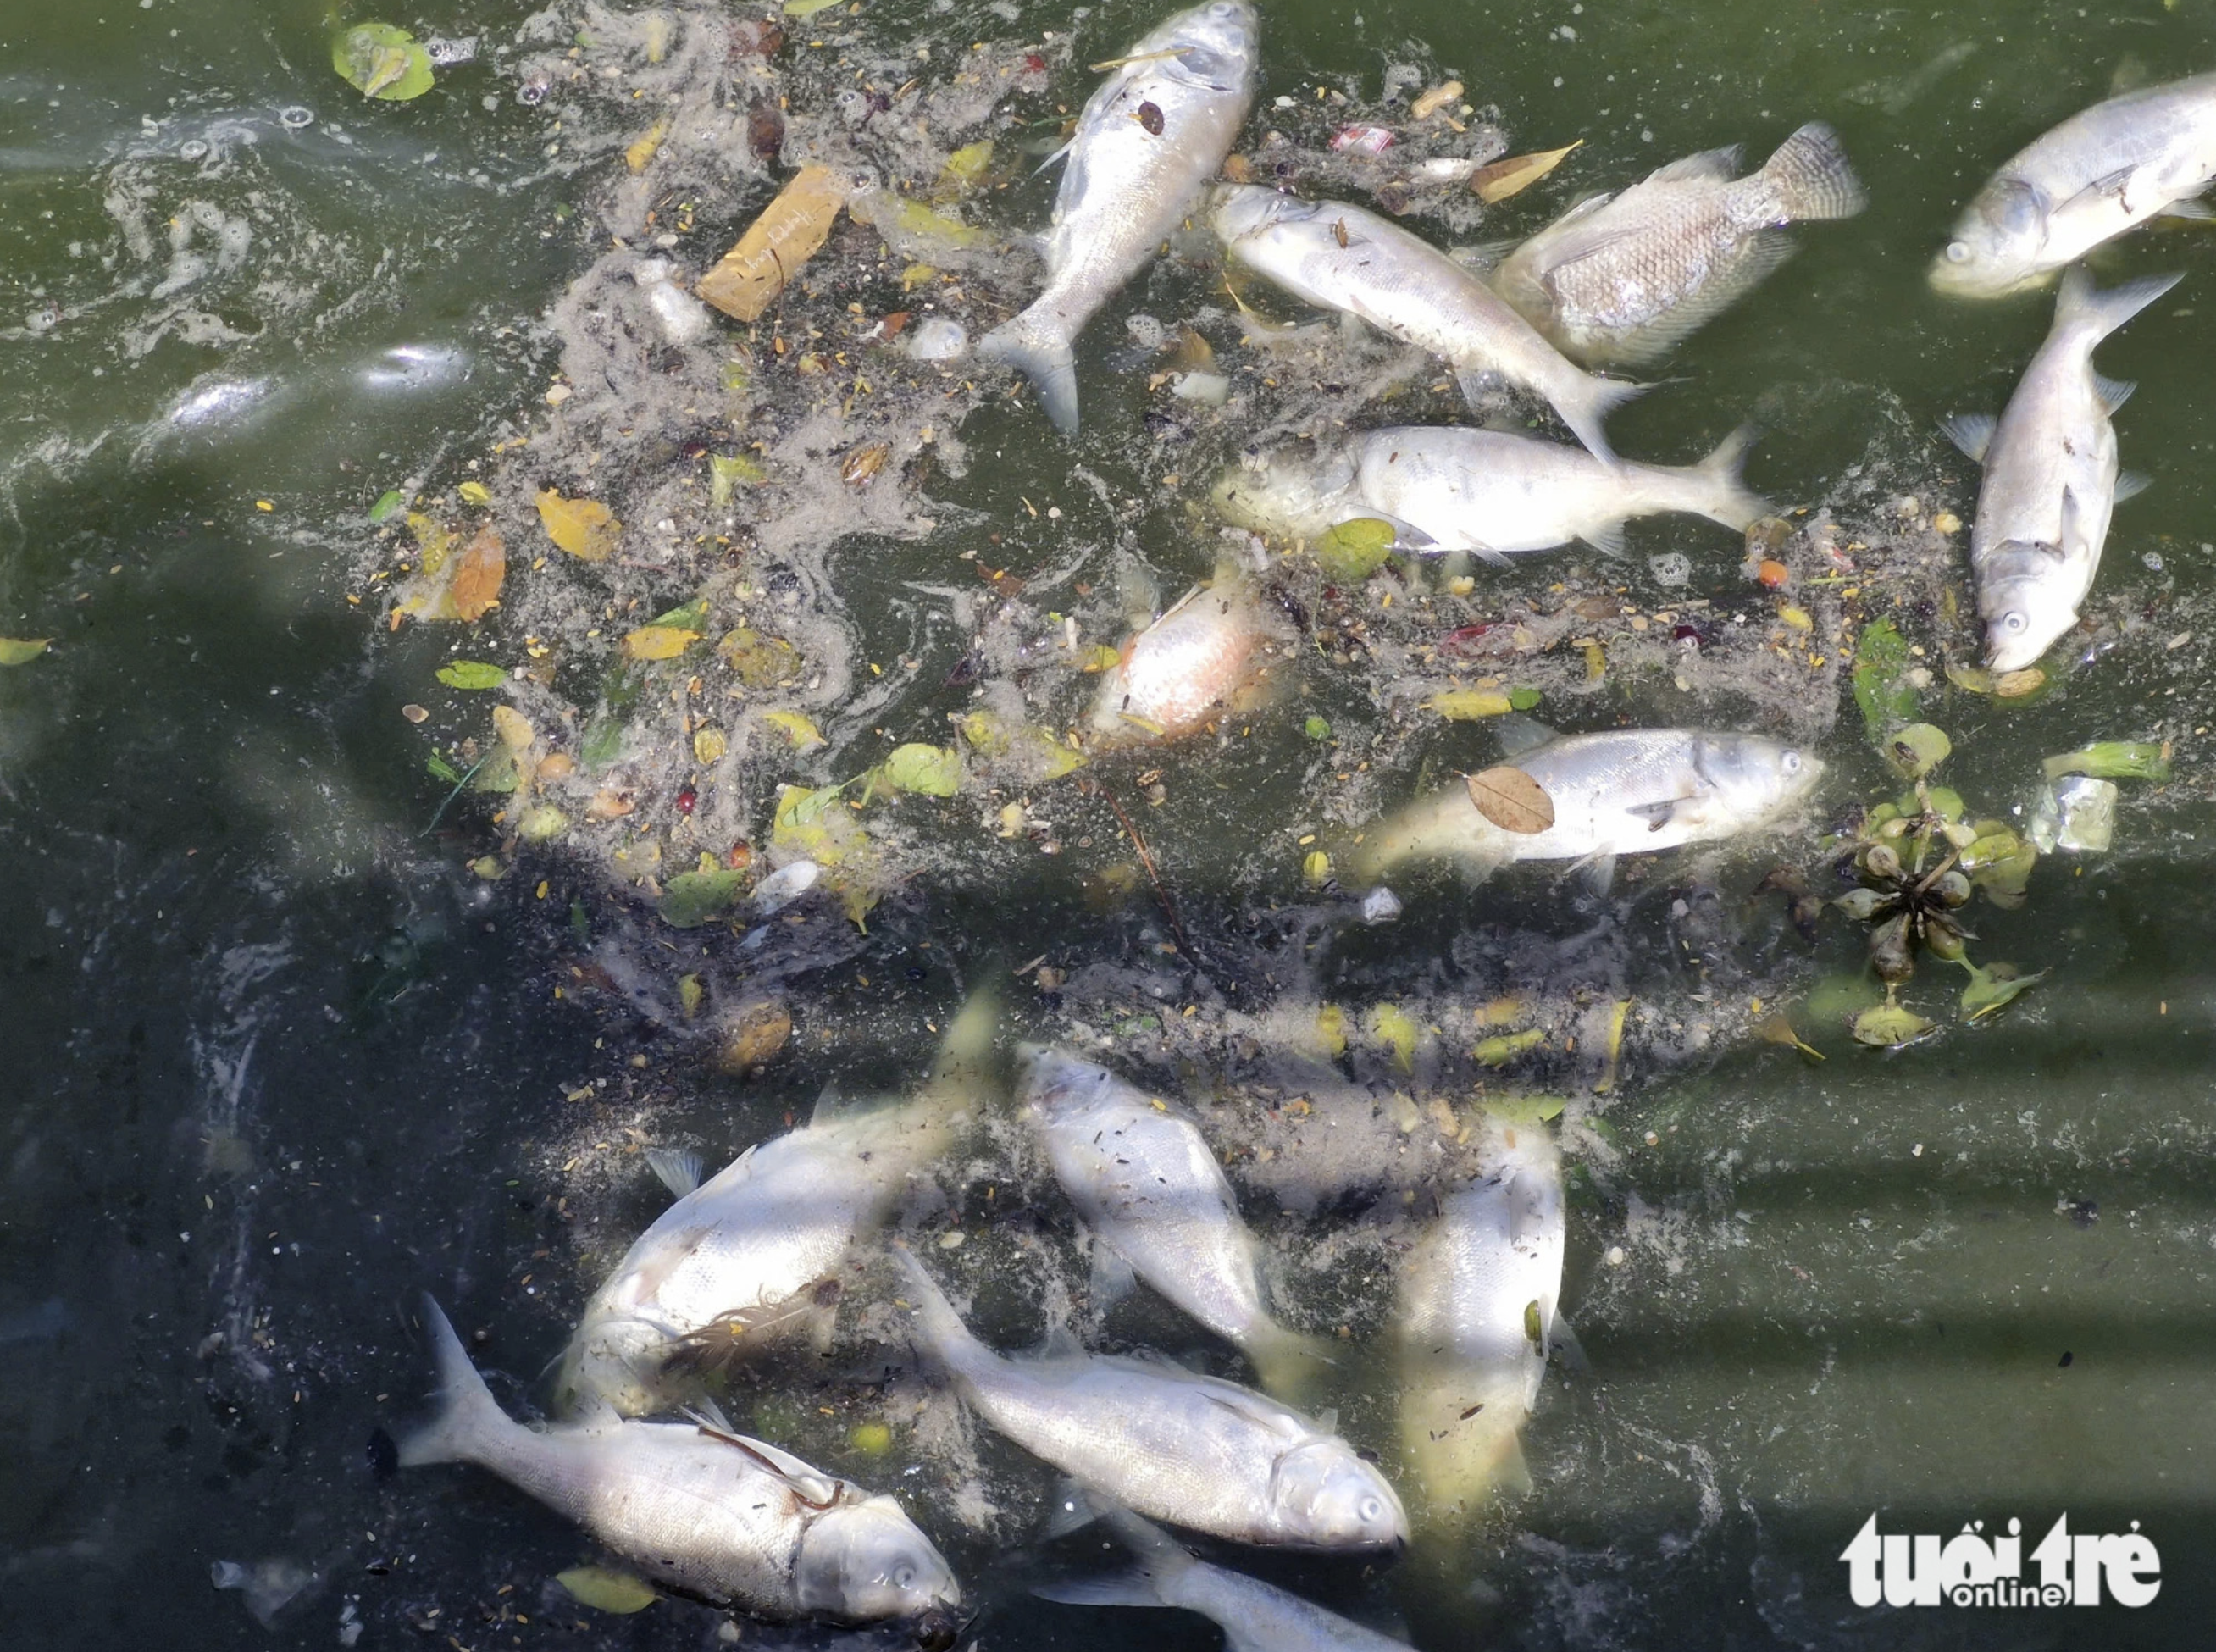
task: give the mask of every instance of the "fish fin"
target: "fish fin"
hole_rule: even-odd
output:
[[[2090,274],[2080,265],[2071,267],[2064,275],[2058,296],[2054,326],[2057,330],[2067,325],[2084,325],[2091,330],[2096,342],[2121,328],[2139,311],[2173,288],[2182,277],[2181,273],[2139,278],[2103,291],[2096,291]]]
[[[1597,897],[1605,897],[1612,888],[1616,869],[1617,855],[1613,850],[1597,852],[1579,862],[1575,867],[1590,892]]]
[[[1448,256],[1456,262],[1480,275],[1485,274],[1504,261],[1523,241],[1523,237],[1511,237],[1462,245],[1449,249]]]
[[[1499,374],[1489,369],[1458,367],[1454,370],[1453,377],[1467,404],[1473,410],[1481,413],[1487,411],[1486,403],[1490,397],[1500,389],[1504,382]]]
[[[2188,198],[2170,203],[2156,215],[2188,221],[2201,222],[2216,220],[2216,209],[2212,209],[2207,203],[2197,198]]]
[[[1594,527],[1581,533],[1579,537],[1594,549],[1611,559],[1623,559],[1628,554],[1625,539],[1625,522],[1619,521],[1613,523]]]
[[[810,1113],[810,1125],[827,1125],[852,1116],[863,1110],[862,1105],[844,1094],[835,1079],[826,1082]]]
[[[680,1409],[680,1415],[699,1426],[725,1435],[735,1435],[736,1431],[720,1403],[711,1396],[703,1395],[695,1399],[692,1403]]]
[[[1549,400],[1559,416],[1595,458],[1613,467],[1617,459],[1602,426],[1607,416],[1627,402],[1644,393],[1653,386],[1579,373],[1567,395]]]
[[[1036,386],[1043,408],[1052,423],[1065,435],[1074,435],[1079,428],[1079,405],[1072,340],[1034,315],[1035,305],[983,336],[975,351],[979,359],[1006,363],[1024,373]]]
[[[1327,1407],[1314,1414],[1313,1420],[1320,1431],[1328,1434],[1337,1434],[1339,1428],[1339,1414],[1336,1407]]]
[[[1610,336],[1609,348],[1612,359],[1633,365],[1646,365],[1665,354],[1739,301],[1790,258],[1797,249],[1792,237],[1782,229],[1767,228],[1751,233],[1715,264],[1702,284],[1652,320]]]
[[[1742,146],[1737,144],[1684,157],[1651,172],[1644,182],[1679,182],[1730,180],[1737,174],[1742,159]]]
[[[1550,1357],[1556,1359],[1570,1372],[1580,1377],[1590,1375],[1592,1370],[1591,1362],[1570,1322],[1557,1307],[1553,1316],[1549,1335]]]
[[[654,1148],[644,1150],[643,1157],[648,1166],[675,1199],[682,1199],[698,1188],[702,1180],[702,1161],[698,1152],[691,1150]]]
[[[1395,547],[1415,552],[1436,551],[1441,548],[1434,538],[1415,525],[1388,515],[1371,513],[1370,519],[1386,521],[1394,528],[1396,535]]]
[[[1033,176],[1040,175],[1056,163],[1068,158],[1074,146],[1074,139],[1054,150],[1043,159],[1034,171]]]
[[[2113,502],[2121,502],[2146,490],[2152,484],[2151,478],[2141,473],[2126,471],[2118,473],[2113,495]]]
[[[2136,382],[2114,379],[2096,373],[2094,379],[2096,392],[2111,415],[2119,410],[2135,391],[2138,387]]]
[[[1851,167],[1835,131],[1824,122],[1808,122],[1787,138],[1762,169],[1762,175],[1776,187],[1780,205],[1789,220],[1813,220],[1850,218],[1862,212],[1868,206],[1868,195]]]
[[[1671,799],[1659,802],[1631,805],[1625,811],[1647,822],[1649,832],[1659,831],[1669,823],[1676,811],[1679,799]]]
[[[1530,1493],[1534,1485],[1528,1462],[1522,1446],[1520,1435],[1512,1435],[1505,1441],[1494,1467],[1493,1479],[1495,1489],[1503,1495],[1521,1496]]]
[[[2058,558],[2067,562],[2072,545],[2084,543],[2086,539],[2083,526],[2085,513],[2074,490],[2065,486],[2061,504],[2058,539],[2053,551]]]
[[[1136,1273],[1130,1261],[1095,1232],[1092,1244],[1090,1297],[1094,1311],[1103,1314],[1135,1291],[1137,1281]]]
[[[1336,1364],[1330,1344],[1325,1339],[1300,1333],[1271,1320],[1257,1334],[1246,1338],[1243,1347],[1265,1392],[1292,1403],[1314,1387],[1324,1372]]]
[[[1763,434],[1759,425],[1748,422],[1729,433],[1705,459],[1694,467],[1712,492],[1702,513],[1733,531],[1742,532],[1753,521],[1774,513],[1770,502],[1746,488],[1743,472],[1746,456]]]
[[[1940,429],[1966,456],[1980,464],[1984,462],[1997,424],[1997,416],[1986,414],[1949,415],[1940,421]]]
[[[473,1459],[489,1438],[515,1426],[497,1404],[442,1310],[428,1293],[422,1299],[422,1319],[433,1348],[439,1381],[437,1409],[433,1416],[397,1444],[397,1460],[402,1467]]]
[[[951,1091],[950,1100],[966,1100],[987,1082],[1002,1015],[1001,977],[1006,968],[996,962],[991,978],[970,991],[951,1020],[945,1026],[925,1091],[933,1094]]]
[[[786,1480],[803,1497],[820,1508],[831,1507],[840,1501],[844,1485],[839,1477],[830,1475],[779,1447],[725,1428],[706,1430],[725,1442],[735,1446]]]
[[[1560,737],[1558,731],[1548,725],[1524,713],[1511,712],[1491,720],[1503,756],[1512,760]]]
[[[1074,1478],[1066,1476],[1058,1482],[1053,1496],[1044,1536],[1051,1540],[1086,1527],[1102,1516],[1104,1507],[1083,1485]]]
[[[1153,1575],[1144,1568],[1133,1568],[1124,1571],[1090,1577],[1072,1579],[1033,1587],[1031,1592],[1036,1597],[1059,1604],[1093,1606],[1160,1606],[1165,1605]]]

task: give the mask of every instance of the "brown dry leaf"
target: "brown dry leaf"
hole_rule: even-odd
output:
[[[742,321],[756,321],[806,261],[825,243],[840,210],[846,203],[846,193],[831,168],[811,164],[803,168],[754,221],[727,254],[695,284],[696,296]]]
[[[859,485],[865,483],[879,471],[891,454],[890,444],[881,440],[855,449],[849,453],[841,466],[842,479],[850,485]]]
[[[453,564],[448,587],[446,606],[455,619],[474,622],[496,605],[504,580],[506,565],[504,541],[500,533],[485,527],[472,537]]]
[[[1536,835],[1548,830],[1554,823],[1554,811],[1546,791],[1525,772],[1511,766],[1499,766],[1467,777],[1467,786],[1473,803],[1485,818],[1506,831],[1520,835]]]
[[[2034,666],[2000,674],[1993,679],[1993,693],[1997,697],[2004,699],[2019,698],[2030,694],[2044,685],[2047,680],[2045,671],[2041,668]]]
[[[1490,205],[1508,199],[1548,175],[1584,141],[1579,139],[1564,148],[1500,159],[1479,169],[1472,176],[1471,186],[1481,200]]]
[[[742,1074],[766,1063],[781,1051],[791,1037],[793,1024],[789,1010],[774,1001],[758,1001],[741,1006],[726,1018],[715,1064],[726,1073]]]
[[[630,814],[636,807],[635,800],[630,792],[612,788],[605,788],[594,794],[586,811],[590,818],[604,820],[617,818]]]
[[[548,536],[557,547],[579,559],[592,562],[604,561],[612,552],[621,525],[605,504],[591,499],[565,499],[557,490],[548,489],[536,496],[537,508]]]

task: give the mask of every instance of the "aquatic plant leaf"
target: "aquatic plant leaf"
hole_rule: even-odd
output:
[[[843,786],[816,788],[789,785],[780,788],[773,823],[772,845],[787,858],[809,860],[826,868],[836,867],[864,837],[859,826],[840,804]]]
[[[673,660],[704,637],[702,631],[656,623],[636,628],[623,638],[621,646],[625,658],[642,662]]]
[[[1881,990],[1866,972],[1830,976],[1818,982],[1802,1002],[1801,1008],[1808,1018],[1821,1023],[1830,1024],[1848,1020],[1881,999]]]
[[[464,690],[485,690],[500,687],[508,680],[508,672],[504,669],[490,663],[465,660],[456,660],[439,669],[435,674],[439,681],[451,687]]]
[[[1442,691],[1431,696],[1427,705],[1447,720],[1473,720],[1504,715],[1516,709],[1511,694],[1498,689],[1469,688]]]
[[[1465,777],[1471,800],[1482,816],[1502,830],[1525,835],[1542,833],[1553,826],[1555,814],[1550,798],[1536,780],[1521,769],[1505,764]]]
[[[1887,739],[1882,754],[1898,774],[1909,780],[1919,779],[1935,770],[1952,752],[1951,741],[1942,730],[1927,723],[1915,723],[1897,730]]]
[[[1388,1003],[1374,1007],[1370,1015],[1370,1028],[1372,1037],[1392,1053],[1394,1065],[1405,1074],[1412,1071],[1419,1029],[1416,1020],[1398,1006]]]
[[[1851,1027],[1856,1041],[1876,1047],[1900,1047],[1928,1035],[1936,1025],[1930,1020],[1889,1000],[1866,1010],[1856,1017]]]
[[[2047,976],[2044,971],[2028,977],[2018,975],[2012,965],[1998,963],[1987,967],[1968,966],[1971,979],[1961,996],[1961,1014],[1965,1020],[1978,1021],[1991,1016]]]
[[[1539,689],[1525,687],[1511,687],[1508,692],[1511,710],[1520,712],[1527,712],[1535,709],[1542,702],[1543,695]]]
[[[760,465],[741,455],[711,454],[707,457],[710,468],[711,508],[721,509],[729,504],[738,484],[757,484],[766,479],[766,472]],[[726,388],[744,389],[743,379],[739,385]]]
[[[765,714],[765,721],[785,735],[794,751],[805,750],[828,743],[814,720],[804,713],[788,711],[773,711]]]
[[[2046,757],[2042,764],[2046,778],[2051,781],[2072,774],[2108,780],[2133,779],[2166,783],[2171,777],[2171,744],[2168,741],[2158,743],[2131,742],[2101,742],[2066,754]]]
[[[934,797],[952,797],[959,792],[963,778],[960,756],[951,749],[913,742],[895,749],[874,771],[873,786],[880,786],[889,792],[915,792]]]
[[[745,871],[717,870],[686,872],[668,879],[658,909],[662,920],[674,928],[686,928],[702,926],[737,900],[748,879]]]
[[[1562,148],[1499,159],[1480,168],[1471,177],[1471,188],[1486,204],[1493,204],[1510,198],[1547,176],[1584,141],[1579,139]]]
[[[1303,731],[1307,738],[1317,741],[1329,739],[1332,731],[1330,724],[1320,716],[1310,715],[1304,720]]]
[[[1861,888],[1850,891],[1832,903],[1856,922],[1868,922],[1892,909],[1899,902],[1898,895],[1874,889]]]
[[[1967,692],[1988,696],[1993,693],[1995,678],[1992,673],[1982,668],[1960,663],[1949,663],[1945,668],[1945,675],[1951,683]]]
[[[1863,718],[1868,737],[1874,743],[1881,743],[1893,727],[1914,720],[1919,704],[1916,689],[1905,680],[1910,666],[1908,646],[1890,619],[1880,619],[1865,626],[1859,639],[1852,677],[1854,696]]]
[[[1473,1051],[1474,1058],[1480,1064],[1488,1067],[1504,1066],[1520,1054],[1542,1043],[1546,1035],[1542,1029],[1533,1028],[1511,1033],[1493,1036],[1480,1041]]]
[[[643,1610],[659,1598],[655,1589],[642,1581],[630,1575],[594,1566],[570,1569],[557,1575],[556,1581],[580,1603],[610,1614],[626,1615]]]
[[[368,96],[385,101],[408,101],[427,93],[435,82],[433,66],[427,49],[405,30],[383,23],[366,23],[344,30],[333,39],[332,64],[340,76]]]
[[[18,666],[27,663],[47,651],[52,638],[0,638],[0,666]]]
[[[373,524],[381,524],[400,510],[405,502],[403,494],[399,489],[387,490],[374,502],[367,514],[367,520]]]
[[[434,778],[451,786],[459,786],[464,778],[462,772],[458,770],[443,755],[434,752],[427,756],[426,768]]]
[[[1794,1048],[1812,1059],[1820,1061],[1826,1059],[1823,1053],[1800,1039],[1786,1014],[1781,1011],[1774,1013],[1757,1024],[1754,1030],[1758,1036],[1766,1041]]]
[[[606,505],[591,499],[566,499],[557,490],[548,489],[536,496],[537,508],[547,537],[561,550],[586,562],[604,561],[612,552],[621,527]]]
[[[1314,546],[1314,555],[1327,577],[1345,583],[1363,581],[1385,563],[1397,538],[1397,531],[1391,523],[1374,519],[1360,519],[1336,525],[1320,537]]]

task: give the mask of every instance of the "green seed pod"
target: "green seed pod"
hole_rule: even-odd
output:
[[[1912,952],[1907,929],[1907,919],[1905,914],[1885,922],[1872,931],[1869,944],[1872,964],[1880,978],[1888,985],[1898,985],[1910,979],[1913,973]]]
[[[1973,887],[1967,875],[1958,870],[1949,869],[1936,883],[1933,891],[1940,902],[1948,908],[1959,908],[1969,900]]]
[[[1866,848],[1862,857],[1863,868],[1868,874],[1874,878],[1886,880],[1897,880],[1901,874],[1902,865],[1899,854],[1886,843],[1876,843]]]

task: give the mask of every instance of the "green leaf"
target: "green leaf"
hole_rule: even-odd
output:
[[[706,598],[703,595],[655,618],[649,624],[654,626],[700,632],[706,629],[709,605]]]
[[[959,791],[963,777],[959,755],[952,750],[920,743],[903,744],[891,752],[876,771],[876,781],[890,792],[908,792],[939,797],[952,797]]]
[[[669,878],[658,909],[662,921],[674,928],[688,928],[701,926],[733,903],[742,891],[748,874],[739,870],[691,871]]]
[[[1509,697],[1512,709],[1519,712],[1530,712],[1541,705],[1543,697],[1541,691],[1532,687],[1518,687],[1509,689]]]
[[[51,644],[52,638],[0,638],[0,666],[16,666],[27,663],[45,653]]]
[[[459,786],[464,775],[440,753],[433,752],[427,757],[427,769],[433,777],[450,786]]]
[[[484,690],[500,687],[508,680],[508,671],[496,665],[468,660],[455,660],[435,672],[439,681],[453,688],[465,690]]]
[[[556,1581],[582,1604],[613,1615],[635,1613],[653,1604],[659,1597],[652,1587],[635,1576],[598,1567],[589,1566],[569,1569],[557,1575]]]
[[[580,745],[580,757],[588,768],[599,769],[613,761],[621,753],[625,730],[623,723],[612,714],[602,713],[588,725]]]
[[[332,51],[333,66],[342,77],[367,96],[386,101],[408,101],[431,90],[435,77],[427,50],[404,30],[387,24],[366,23],[347,29],[335,38]]]
[[[797,19],[813,15],[840,3],[840,0],[785,0],[783,10],[786,15]]]
[[[1504,1066],[1523,1052],[1542,1043],[1545,1036],[1543,1030],[1535,1028],[1488,1038],[1480,1041],[1473,1051],[1474,1057],[1482,1065],[1492,1067]]]
[[[466,481],[459,485],[458,495],[463,502],[474,507],[484,507],[492,503],[492,496],[489,489],[480,482]]]
[[[1329,738],[1332,726],[1320,716],[1310,715],[1305,719],[1304,730],[1306,737],[1313,740],[1320,741]]]
[[[1386,562],[1398,533],[1392,523],[1373,519],[1362,519],[1339,524],[1324,533],[1313,547],[1315,558],[1327,577],[1347,583],[1363,580]]]
[[[383,523],[402,509],[405,502],[403,494],[400,490],[393,489],[383,493],[372,505],[368,513],[368,520],[372,523]]]
[[[1920,706],[1915,688],[1904,681],[1910,663],[1908,646],[1890,619],[1881,619],[1867,626],[1861,634],[1852,679],[1855,699],[1862,716],[1868,737],[1874,743],[1881,743],[1891,728],[1913,720]]]
[[[1486,1115],[1508,1125],[1534,1128],[1560,1115],[1566,1105],[1566,1097],[1540,1094],[1489,1097],[1481,1104]]]
[[[1961,995],[1961,1011],[1963,1020],[1979,1021],[1993,1014],[2032,986],[2045,978],[2047,971],[2027,977],[2018,975],[2010,965],[1997,964],[1986,968],[1967,965],[1972,978]]]
[[[1404,1073],[1411,1072],[1420,1030],[1413,1018],[1400,1007],[1388,1003],[1373,1007],[1370,1018],[1371,1036],[1392,1052],[1395,1066]]]
[[[759,464],[741,455],[709,454],[711,482],[711,506],[720,509],[730,503],[737,484],[758,484],[766,479],[766,472]],[[733,385],[726,381],[726,388],[741,391],[746,386],[743,365],[731,364],[738,367],[739,383]]]
[[[1934,771],[1952,753],[1951,741],[1942,730],[1927,723],[1915,723],[1896,730],[1885,743],[1884,755],[1898,774],[1909,780],[1918,779]]]
[[[1866,1010],[1856,1018],[1852,1026],[1853,1036],[1859,1042],[1877,1047],[1898,1047],[1912,1042],[1933,1032],[1936,1023],[1889,1000]]]
[[[2101,742],[2067,754],[2047,757],[2042,762],[2047,779],[2051,781],[2073,774],[2103,779],[2133,779],[2166,783],[2171,777],[2170,750],[2168,743]]]

